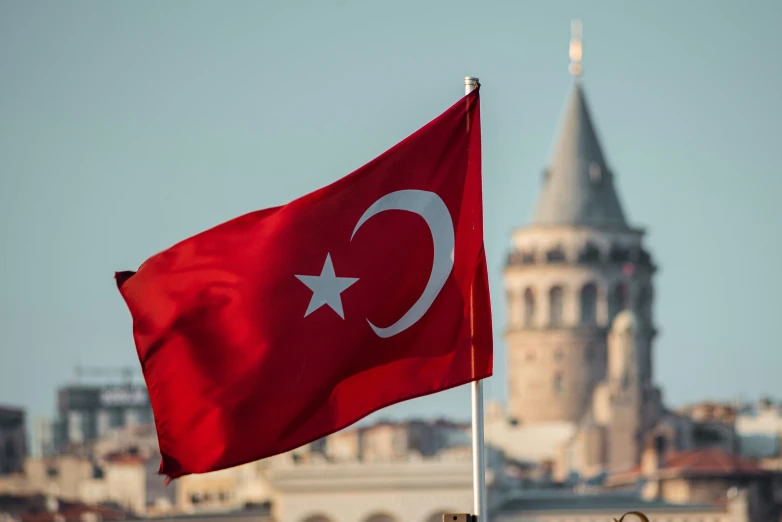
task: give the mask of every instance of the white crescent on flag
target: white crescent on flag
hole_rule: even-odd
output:
[[[387,327],[379,327],[367,320],[374,332],[381,338],[388,338],[398,334],[415,324],[428,311],[450,275],[454,264],[453,255],[455,244],[455,235],[453,223],[449,210],[441,198],[434,192],[418,190],[402,190],[387,194],[379,199],[366,210],[357,223],[351,236],[351,241],[358,230],[367,220],[381,212],[389,210],[400,210],[412,212],[422,217],[428,226],[433,239],[434,249],[433,263],[431,273],[423,292],[416,302],[399,320]]]

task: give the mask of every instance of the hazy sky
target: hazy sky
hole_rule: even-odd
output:
[[[114,270],[136,268],[144,259],[184,238],[247,211],[281,204],[348,174],[436,116],[462,95],[464,75],[480,76],[482,84],[486,240],[496,320],[496,376],[487,383],[488,398],[504,398],[506,386],[502,269],[512,229],[528,222],[571,82],[567,72],[570,19],[584,19],[585,91],[627,214],[634,224],[649,228],[648,243],[659,264],[655,310],[660,332],[656,347],[656,377],[669,403],[770,394],[782,398],[779,301],[782,296],[782,210],[775,206],[782,196],[782,74],[779,33],[782,2],[670,1],[531,2],[314,0],[234,2],[42,2],[0,2],[0,401],[29,408],[31,416],[54,413],[55,387],[70,381],[75,363],[102,365],[137,364],[129,314],[113,282]],[[469,392],[463,389],[399,405],[384,414],[469,417]]]

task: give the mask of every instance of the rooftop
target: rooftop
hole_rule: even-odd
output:
[[[606,511],[615,512],[617,517],[628,511],[639,511],[644,512],[666,510],[674,511],[717,510],[721,509],[711,505],[695,504],[673,504],[662,501],[644,501],[634,493],[602,493],[581,495],[571,492],[552,494],[545,494],[533,492],[527,494],[522,494],[505,502],[498,508],[497,513],[504,513],[509,514],[519,512],[542,511]]]
[[[571,92],[550,165],[547,171],[532,222],[536,226],[583,226],[625,230],[629,228],[617,194],[615,190],[613,174],[608,167],[593,124],[581,82],[576,82]]]
[[[698,449],[669,453],[665,458],[664,467],[656,472],[656,476],[664,478],[684,476],[693,477],[718,477],[736,475],[756,475],[770,473],[751,460],[732,453],[726,452],[720,449]],[[632,470],[611,475],[606,481],[606,485],[617,485],[635,481],[642,477],[641,466],[635,466]]]

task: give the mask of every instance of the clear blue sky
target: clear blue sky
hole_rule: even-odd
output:
[[[138,365],[132,341],[130,317],[112,281],[115,269],[135,269],[145,258],[185,237],[247,211],[283,203],[351,172],[437,115],[463,94],[462,77],[473,74],[482,80],[486,238],[496,319],[496,376],[486,385],[489,398],[505,398],[504,305],[500,274],[512,230],[528,221],[571,81],[566,70],[570,19],[581,16],[584,23],[586,92],[627,213],[634,224],[649,227],[649,246],[660,263],[655,310],[661,333],[656,346],[656,376],[671,404],[702,399],[782,395],[779,302],[782,292],[782,211],[776,205],[782,194],[782,112],[779,26],[782,2],[697,0],[653,2],[531,2],[314,0],[293,2],[20,2],[0,2],[0,402],[22,405],[33,415],[53,413],[56,386],[70,380],[74,363]],[[469,415],[469,392],[465,388],[388,409],[390,415]]]

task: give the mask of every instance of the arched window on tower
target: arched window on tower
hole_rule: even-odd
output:
[[[640,317],[641,317],[645,320],[651,320],[652,298],[652,291],[651,286],[645,285],[640,290],[637,296],[635,308]]]
[[[552,385],[554,393],[558,395],[562,394],[564,387],[563,381],[563,377],[561,371],[554,374]]]
[[[520,291],[514,288],[506,290],[506,301],[508,304],[508,312],[510,327],[513,328],[517,328],[521,325],[522,315],[522,304],[520,298]]]
[[[613,322],[614,318],[623,310],[627,307],[627,286],[623,283],[617,283],[612,289],[609,294],[608,299],[609,327]]]
[[[525,327],[533,326],[536,311],[535,306],[536,305],[535,300],[534,292],[531,288],[527,288],[524,293],[524,311],[523,322]]]
[[[595,324],[597,321],[597,286],[593,283],[588,283],[582,287],[580,295],[581,319],[581,323],[585,325]]]
[[[552,326],[557,326],[562,325],[564,313],[564,294],[561,286],[553,286],[549,292],[549,324]]]
[[[562,263],[566,261],[566,256],[565,252],[561,246],[557,245],[546,253],[546,258],[547,262],[552,263]]]
[[[588,242],[584,247],[579,253],[578,258],[578,262],[586,264],[592,264],[596,263],[600,261],[600,252],[598,248],[594,243]]]

